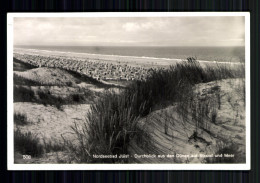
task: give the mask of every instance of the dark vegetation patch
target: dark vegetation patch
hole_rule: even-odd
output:
[[[54,106],[58,109],[61,109],[62,104],[65,102],[63,98],[58,96],[58,97],[47,93],[42,91],[40,91],[36,94],[38,94],[39,98],[37,101],[37,103],[40,103],[46,106],[46,105],[50,105]]]
[[[14,102],[32,102],[41,104],[46,105],[50,105],[54,106],[58,109],[62,109],[62,105],[77,104],[91,103],[95,99],[94,94],[92,91],[85,89],[84,92],[71,94],[65,97],[56,96],[51,94],[47,91],[39,91],[35,93],[34,92],[30,87],[22,86],[14,86]]]
[[[24,86],[18,86],[14,85],[14,92],[13,96],[14,98],[14,102],[36,102],[37,100],[37,98],[36,98],[33,90],[28,87]]]
[[[40,157],[45,153],[61,151],[65,151],[65,147],[63,143],[59,143],[50,141],[45,141],[43,138],[43,143],[41,143],[39,137],[38,139],[37,135],[30,132],[27,132],[23,133],[19,128],[14,131],[14,150],[24,155],[30,155],[33,157]]]
[[[55,96],[48,93],[49,92],[39,91],[38,93],[39,99],[35,102],[45,105],[50,105],[54,106],[58,109],[62,109],[62,105],[76,104],[80,104],[89,103],[93,100],[93,94],[91,91],[87,90],[86,91],[86,92],[82,94],[72,94],[66,97]]]
[[[26,125],[30,124],[30,123],[27,118],[27,115],[25,114],[18,113],[14,113],[14,123],[18,125],[23,125],[21,126]]]
[[[64,143],[52,141],[51,140],[47,141],[43,139],[43,144],[45,152],[45,153],[54,152],[62,151],[66,150],[66,148],[64,144]]]
[[[33,157],[40,157],[44,152],[44,148],[42,144],[40,144],[39,139],[38,137],[30,132],[23,133],[19,130],[21,129],[18,129],[14,131],[14,150],[19,152],[22,154],[26,155],[30,155]]]

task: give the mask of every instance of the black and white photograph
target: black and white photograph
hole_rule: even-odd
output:
[[[227,13],[161,13],[9,13],[7,22],[8,50],[8,169],[15,170],[37,169],[42,170],[73,170],[77,169],[88,170],[117,169],[124,170],[128,169],[211,170],[250,170],[250,35],[249,12]]]

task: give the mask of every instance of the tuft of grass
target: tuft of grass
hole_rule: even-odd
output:
[[[35,134],[34,136],[31,132],[23,133],[19,130],[21,129],[18,129],[14,131],[14,150],[15,150],[21,153],[21,154],[30,155],[33,157],[40,157],[44,152],[44,147],[39,142],[39,140]]]
[[[45,153],[53,152],[62,151],[66,150],[65,144],[60,142],[50,141],[46,141],[44,138],[43,140],[43,144]]]
[[[21,126],[25,125],[28,125],[30,123],[27,118],[26,114],[16,113],[14,113],[14,123],[16,123],[18,125],[23,125]]]
[[[47,93],[43,91],[39,91],[38,93],[39,99],[39,103],[42,103],[43,105],[47,105],[47,104],[55,106],[57,109],[61,109],[63,102],[64,104],[64,99],[60,98],[62,97],[57,97]]]
[[[195,57],[188,57],[187,60],[188,62],[193,63],[191,62],[196,62],[197,58]]]
[[[73,102],[79,103],[85,100],[84,96],[79,94],[73,94],[71,97]]]
[[[92,158],[91,154],[101,154],[105,155],[125,153],[127,152],[127,146],[130,140],[136,132],[137,127],[136,126],[140,116],[136,116],[136,110],[134,107],[135,105],[136,95],[129,95],[126,93],[120,96],[114,93],[106,93],[101,100],[97,103],[91,106],[90,112],[87,114],[86,118],[87,122],[81,131],[76,125],[72,127],[77,136],[80,143],[80,148],[76,151],[82,151],[80,159],[83,161],[90,162],[97,161]],[[144,105],[141,105],[138,110],[142,112]],[[91,147],[87,150],[85,149],[90,146]],[[89,145],[93,143],[93,147]],[[129,106],[130,103],[133,106]],[[103,158],[101,161],[105,161]]]

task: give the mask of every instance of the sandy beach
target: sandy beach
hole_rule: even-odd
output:
[[[31,49],[19,48],[15,48],[13,53],[25,54],[56,57],[76,59],[80,61],[90,60],[93,61],[103,62],[107,63],[108,62],[114,64],[126,64],[130,66],[137,67],[139,67],[138,66],[151,68],[152,67],[162,67],[172,65],[179,62],[184,61],[184,59],[174,59],[166,58],[144,57],[131,56],[113,55],[95,54],[85,53],[69,52],[55,51],[43,50]],[[215,61],[213,60],[197,60],[198,62],[207,64],[211,63],[226,64],[230,64],[235,65],[239,64],[241,63],[237,62]]]
[[[182,61],[181,59],[172,59],[164,58],[144,57],[127,56],[115,55],[110,55],[94,54],[86,53],[66,52],[57,51],[41,50],[32,49],[14,48],[14,53],[24,54],[37,55],[44,56],[48,56],[64,58],[64,57],[72,59],[77,59],[80,61],[88,60],[102,62],[106,63],[108,62],[114,64],[127,64],[130,66],[136,67],[140,66],[145,67],[150,67],[167,66],[173,64],[177,62]]]

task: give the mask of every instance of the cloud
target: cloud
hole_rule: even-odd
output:
[[[141,29],[140,25],[139,25],[136,23],[128,22],[130,23],[126,23],[122,26],[124,30],[128,32],[139,31]]]
[[[32,45],[96,45],[94,46],[103,45],[123,45],[140,46],[138,45],[169,46],[208,46],[235,45],[241,45],[244,40],[244,22],[242,17],[156,17],[118,17],[82,18],[64,18],[15,18],[14,23],[14,44]]]
[[[125,31],[130,32],[145,31],[149,29],[152,29],[154,27],[154,23],[150,22],[139,23],[129,22],[128,22],[124,24],[123,23],[122,27]]]

